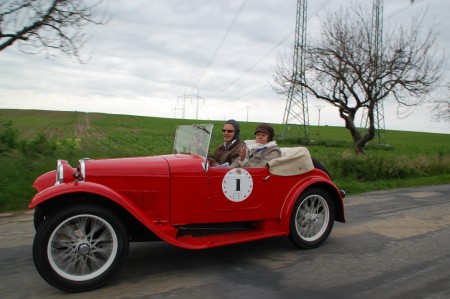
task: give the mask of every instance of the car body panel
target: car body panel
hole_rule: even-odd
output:
[[[330,190],[336,209],[336,220],[345,222],[341,192],[323,171],[315,169],[304,174],[285,176],[271,174],[268,167],[231,168],[209,167],[203,148],[209,146],[211,127],[200,127],[200,133],[193,127],[195,142],[191,142],[187,133],[177,140],[190,143],[185,146],[176,145],[173,154],[157,156],[129,158],[101,159],[97,160],[82,159],[77,168],[73,168],[65,161],[58,161],[58,169],[42,175],[35,181],[34,186],[38,191],[29,204],[30,209],[46,203],[51,205],[58,201],[64,201],[69,195],[75,201],[87,194],[97,196],[112,202],[131,215],[149,230],[162,239],[176,246],[192,249],[201,249],[276,236],[289,235],[289,224],[291,212],[296,201],[303,192],[312,186],[319,186]],[[227,224],[244,223],[248,229],[198,236],[190,234],[182,234],[183,229],[198,225]],[[180,153],[192,150],[196,153]]]

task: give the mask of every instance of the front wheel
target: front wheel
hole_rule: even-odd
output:
[[[79,292],[88,291],[99,287],[111,280],[121,269],[128,253],[128,233],[117,216],[108,210],[96,206],[84,205],[79,206],[71,207],[47,217],[39,227],[33,243],[33,257],[36,268],[42,277],[49,283],[55,287],[70,292]]]
[[[290,238],[293,243],[303,249],[310,249],[318,246],[327,239],[333,227],[335,215],[333,202],[329,193],[321,189],[315,188],[306,191],[300,196],[295,204],[291,215],[290,224]]]
[[[36,206],[35,208],[33,220],[34,227],[36,231],[37,231],[40,225],[45,219],[45,215],[41,207],[40,206]]]

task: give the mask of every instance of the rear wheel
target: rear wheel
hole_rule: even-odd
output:
[[[291,216],[290,225],[290,238],[293,243],[304,249],[310,249],[318,246],[327,239],[333,227],[335,214],[333,202],[329,193],[321,189],[315,188],[306,191],[301,195],[294,206]]]
[[[39,226],[33,244],[33,257],[36,268],[43,278],[54,287],[71,292],[79,292],[88,291],[99,287],[111,280],[121,269],[128,253],[128,233],[116,215],[109,211],[96,206],[84,205],[71,207],[47,217]]]
[[[324,171],[330,178],[331,180],[331,175],[322,163],[320,163],[317,159],[313,158],[312,159],[312,160],[314,168]]]

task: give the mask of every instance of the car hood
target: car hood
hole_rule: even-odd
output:
[[[200,157],[194,155],[184,154],[126,158],[98,159],[82,159],[75,169],[65,161],[61,164],[65,165],[61,171],[65,173],[63,182],[57,183],[55,179],[57,171],[51,171],[38,177],[32,186],[39,192],[43,190],[62,183],[71,183],[75,181],[81,181],[92,182],[107,185],[114,189],[120,186],[124,188],[128,185],[147,184],[142,179],[160,178],[161,179],[168,178],[172,175],[181,175],[201,171],[204,166]]]
[[[168,161],[162,156],[152,156],[150,157],[122,158],[91,160],[84,160],[85,168],[85,180],[88,181],[92,177],[96,177],[105,176],[110,177],[133,176],[168,176],[169,172]]]

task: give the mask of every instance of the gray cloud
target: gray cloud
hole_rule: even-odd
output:
[[[232,117],[241,120],[260,121],[281,123],[286,100],[276,95],[270,86],[276,62],[276,51],[289,53],[294,36],[296,1],[250,0],[246,1],[198,0],[136,0],[130,1],[116,0],[108,2],[108,15],[112,18],[105,26],[89,27],[87,31],[89,39],[82,51],[86,64],[78,64],[59,56],[52,60],[45,59],[44,55],[25,55],[13,47],[0,53],[0,108],[22,108],[89,111],[168,117],[181,117],[181,96],[192,91],[204,98],[196,112],[196,101],[190,100],[185,102],[185,117],[194,118],[197,111],[202,119],[224,119]],[[434,20],[444,29],[449,27],[450,2],[446,0],[416,0],[413,6],[409,6],[409,0],[384,0],[386,26],[407,20],[416,12],[428,8],[429,25]],[[389,110],[385,110],[386,128],[450,133],[449,123],[433,123],[423,119],[429,114],[426,107],[419,108],[405,120],[398,121],[393,104],[388,104]],[[325,1],[309,1],[308,6],[309,15],[318,11],[319,15],[335,9],[340,5],[351,5],[349,1]],[[334,108],[328,106],[322,109],[321,124],[343,126],[342,122]],[[310,15],[308,23],[308,36],[314,37],[319,32],[317,15]],[[315,124],[318,113],[314,106],[319,103],[314,99],[310,99],[310,123]],[[450,35],[443,30],[440,43],[444,48],[450,46]],[[243,3],[245,6],[237,18],[236,15]],[[360,0],[370,7],[371,0]]]

